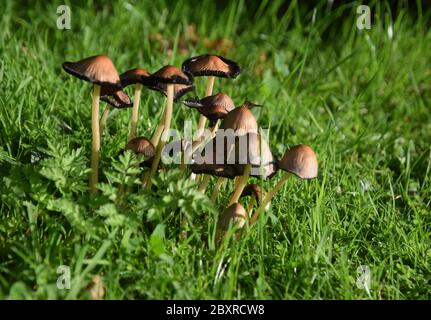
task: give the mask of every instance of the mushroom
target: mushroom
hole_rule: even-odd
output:
[[[241,179],[231,197],[229,203],[237,202],[245,186],[249,176],[261,177],[264,179],[268,179],[275,173],[276,169],[272,154],[266,141],[258,134],[250,132],[242,136],[234,136],[234,139],[218,134],[206,145],[202,153],[195,154],[195,162],[190,166],[193,173],[198,174],[205,174],[232,179],[241,175]],[[199,188],[202,192],[206,189],[210,175],[204,179]],[[213,153],[209,155],[205,154],[208,151]],[[212,198],[217,197],[213,193]],[[262,164],[263,170],[260,170]],[[221,182],[216,183],[221,185]]]
[[[157,146],[156,153],[152,166],[151,171],[145,174],[143,180],[143,185],[150,189],[151,185],[151,177],[157,169],[160,161],[162,149],[166,143],[173,113],[174,91],[174,85],[177,84],[191,85],[191,82],[187,75],[174,66],[168,65],[147,77],[142,77],[142,83],[149,87],[159,87],[165,84],[167,85],[167,101],[165,109],[163,129],[160,140],[153,144]]]
[[[238,201],[247,183],[249,176],[260,177],[265,180],[271,177],[276,173],[277,169],[270,149],[268,143],[264,140],[260,134],[249,132],[247,135],[247,151],[245,155],[240,150],[234,152],[240,156],[239,161],[239,171],[243,172],[241,179],[235,187],[235,190],[228,203],[231,204]]]
[[[230,78],[234,79],[240,74],[240,66],[235,62],[218,55],[213,55],[205,54],[188,59],[182,63],[182,67],[183,71],[193,77],[204,76],[208,77],[207,85],[205,93],[205,97],[212,94],[214,83],[214,77]],[[199,119],[198,130],[203,130],[205,126],[206,118],[201,114]]]
[[[205,117],[210,120],[210,127],[215,127],[217,121],[222,118],[231,111],[235,108],[233,100],[227,95],[223,93],[218,93],[214,95],[208,96],[202,99],[194,98],[196,99],[188,99],[181,102],[190,108],[195,108]]]
[[[145,160],[142,164],[147,167],[151,167],[152,161],[156,153],[156,149],[152,143],[151,142],[151,141],[144,137],[137,137],[130,140],[129,141],[126,146],[125,150],[132,150],[135,154],[142,155],[143,155]]]
[[[258,129],[258,125],[256,119],[253,114],[250,110],[255,107],[260,107],[261,105],[256,104],[249,101],[245,101],[243,105],[240,107],[233,109],[224,116],[223,122],[220,129],[227,130],[232,129],[237,135],[241,135],[245,134],[249,132],[257,133]],[[223,182],[223,179],[218,179],[211,198],[216,199],[220,187]],[[203,190],[205,185],[209,183],[209,177],[205,177],[202,182],[202,186]],[[226,131],[221,131],[224,133]],[[227,152],[231,152],[230,150]],[[234,184],[237,185],[237,183]]]
[[[102,112],[102,117],[100,123],[100,133],[101,137],[106,126],[107,120],[111,107],[117,108],[119,109],[128,108],[132,107],[132,103],[129,97],[125,92],[121,90],[117,90],[111,91],[103,86],[101,89],[100,100],[101,100],[107,103],[103,113]]]
[[[215,238],[217,243],[219,241],[223,233],[229,230],[229,226],[239,229],[243,228],[246,222],[247,218],[247,213],[244,207],[239,203],[233,203],[225,209],[223,211],[218,222],[217,227]]]
[[[259,185],[255,184],[248,184],[244,189],[240,197],[241,198],[249,196],[251,196],[251,197],[247,210],[247,214],[251,214],[253,208],[256,203],[258,207],[261,203],[261,200],[267,195],[266,191],[262,189]],[[266,209],[269,207],[269,203],[265,208]]]
[[[92,147],[91,172],[89,186],[92,193],[97,192],[98,174],[100,143],[99,116],[99,103],[101,86],[114,89],[121,89],[121,82],[117,71],[110,58],[105,55],[97,55],[75,62],[64,62],[62,66],[66,72],[86,81],[93,83],[92,102]]]
[[[206,97],[202,99],[197,98],[193,99],[188,99],[181,102],[191,108],[195,108],[204,116],[210,120],[210,127],[212,127],[210,136],[212,138],[217,130],[218,126],[218,120],[235,108],[234,102],[232,100],[229,96],[223,93],[219,93],[214,95]],[[206,140],[206,136],[202,139],[199,139],[194,142],[192,147],[191,153],[195,152]],[[190,156],[189,154],[186,163],[190,162],[189,161]]]
[[[224,116],[220,129],[225,129],[223,130],[231,129],[240,134],[245,134],[249,132],[253,132],[257,133],[258,127],[256,119],[251,111],[252,108],[257,107],[261,107],[261,105],[255,104],[249,101],[245,101],[243,105],[230,111],[227,115]]]
[[[123,86],[124,87],[134,84],[135,85],[134,100],[131,118],[131,130],[128,139],[129,140],[133,139],[136,135],[139,109],[140,101],[142,86],[141,79],[149,76],[151,74],[144,69],[139,68],[135,68],[125,72],[120,75],[120,79]]]
[[[313,150],[309,146],[302,144],[293,147],[286,152],[281,160],[278,161],[278,168],[286,172],[272,190],[270,190],[261,203],[257,211],[250,220],[250,225],[254,224],[257,220],[259,216],[266,207],[273,197],[281,188],[292,174],[301,179],[312,179],[317,177],[318,171],[318,163],[317,158]]]

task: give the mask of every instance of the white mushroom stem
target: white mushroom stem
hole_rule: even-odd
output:
[[[239,199],[247,183],[249,176],[251,168],[251,164],[247,164],[245,167],[243,174],[241,177],[241,179],[235,189],[234,192],[231,197],[227,206],[228,207],[237,202],[238,202]]]
[[[249,224],[250,226],[254,224],[256,222],[260,215],[265,209],[270,202],[273,197],[283,186],[288,179],[289,179],[290,175],[291,174],[287,173],[282,176],[282,177],[272,190],[270,190],[262,201],[258,209],[255,213],[250,220]]]
[[[111,109],[111,106],[107,103],[103,113],[102,116],[100,123],[100,135],[102,138],[104,130],[106,127],[108,116]]]
[[[161,154],[164,147],[167,141],[169,134],[170,126],[172,119],[173,111],[174,89],[174,84],[167,84],[167,100],[165,113],[164,126],[161,136],[159,144],[157,146],[157,150],[156,154],[152,163],[151,170],[148,176],[144,181],[144,187],[150,188],[152,183],[151,178],[157,170],[161,158]]]
[[[216,201],[217,197],[222,185],[224,182],[226,178],[222,177],[219,177],[217,180],[211,196],[211,201],[214,202]]]
[[[92,99],[92,148],[91,167],[91,171],[89,185],[91,193],[97,193],[98,173],[99,162],[100,142],[99,116],[99,111],[100,89],[101,89],[100,85],[94,84],[93,88]]]
[[[135,89],[133,105],[131,119],[131,129],[130,134],[128,139],[129,141],[132,139],[136,137],[137,129],[138,116],[140,103],[141,92],[142,88],[142,84],[138,83],[135,84]]]
[[[214,83],[215,77],[213,76],[209,76],[208,79],[205,93],[205,97],[213,95],[212,94]],[[205,128],[206,118],[206,117],[201,114],[199,118],[198,129],[198,133],[199,131],[199,130],[203,130]]]

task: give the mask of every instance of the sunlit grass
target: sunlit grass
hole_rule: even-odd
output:
[[[431,264],[430,237],[431,233],[431,116],[429,110],[431,91],[431,33],[429,29],[429,13],[423,15],[401,9],[391,17],[388,6],[378,0],[372,7],[372,30],[357,30],[356,2],[329,9],[325,1],[316,7],[316,20],[312,25],[313,12],[292,2],[287,5],[280,1],[265,1],[251,5],[242,1],[215,6],[216,1],[181,1],[117,1],[115,5],[71,2],[72,30],[56,29],[56,4],[37,3],[33,7],[21,6],[15,1],[6,1],[0,20],[0,210],[0,298],[90,298],[86,288],[94,275],[103,275],[106,299],[142,298],[301,299],[368,299],[367,292],[356,287],[357,269],[361,264],[371,267],[371,299],[430,299]],[[90,112],[91,104],[91,85],[70,77],[61,68],[62,62],[101,53],[109,54],[120,72],[137,66],[153,71],[168,63],[179,65],[188,57],[208,52],[220,53],[238,62],[243,71],[236,80],[216,81],[214,92],[222,91],[230,95],[238,106],[247,98],[265,106],[254,111],[260,126],[270,129],[269,142],[275,155],[281,156],[288,147],[300,143],[311,145],[319,158],[319,178],[308,183],[293,179],[278,193],[264,219],[238,241],[230,240],[217,251],[212,242],[217,213],[227,199],[231,186],[224,190],[217,207],[198,194],[190,181],[181,179],[177,170],[170,170],[154,181],[161,191],[157,193],[138,191],[140,174],[136,172],[137,159],[129,155],[119,158],[129,132],[130,110],[112,112],[101,148],[101,196],[91,199],[85,191],[91,146]],[[138,131],[140,135],[150,136],[161,116],[164,97],[152,91],[143,91]],[[184,120],[193,120],[196,127],[198,114],[177,103],[174,107],[173,126],[181,129]],[[71,266],[72,290],[59,290],[56,285],[58,265]],[[183,215],[189,215],[190,224],[186,241],[180,238],[180,222]],[[205,80],[197,78],[195,94],[202,96]],[[264,185],[267,190],[279,180],[279,175]],[[393,38],[388,37],[389,25],[393,27]],[[196,38],[190,30],[193,24]]]

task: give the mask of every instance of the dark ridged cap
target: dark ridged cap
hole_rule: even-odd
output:
[[[199,112],[211,121],[215,121],[223,117],[235,108],[233,100],[227,95],[223,93],[219,93],[214,95],[206,97],[202,99],[194,98],[196,99],[188,99],[182,102],[187,106],[198,109]]]
[[[146,78],[146,77],[150,76],[150,73],[144,69],[138,68],[134,68],[136,69],[132,69],[125,72],[120,75],[120,79],[123,87],[134,84],[138,83],[142,83],[142,78]]]
[[[160,84],[178,84],[191,85],[192,83],[188,76],[180,69],[172,65],[168,65],[163,67],[156,72],[147,77],[142,77],[141,79],[143,84],[150,87],[159,87]]]
[[[101,87],[101,90],[100,99],[105,102],[109,104],[115,108],[121,109],[125,108],[129,108],[133,106],[133,104],[130,98],[124,91],[120,90],[112,90],[106,87]]]
[[[174,84],[174,101],[176,102],[184,95],[193,90],[193,85],[178,84]],[[155,83],[155,85],[153,86],[146,85],[149,89],[157,91],[163,93],[166,97],[167,93],[167,84],[165,83]]]
[[[240,69],[239,65],[235,62],[218,55],[212,55],[206,54],[190,58],[183,62],[182,67],[183,71],[188,74],[194,77],[201,76],[214,76],[228,78],[235,78],[240,74]]]
[[[75,62],[64,62],[62,66],[64,70],[68,73],[73,75],[83,80],[91,82],[98,85],[109,87],[113,87],[121,89],[121,84],[119,76],[117,71],[113,63],[110,58],[105,55],[97,55]]]

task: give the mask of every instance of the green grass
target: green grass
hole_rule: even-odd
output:
[[[72,30],[56,30],[56,4],[37,3],[30,7],[6,0],[0,20],[0,273],[0,298],[60,299],[67,298],[89,299],[87,287],[95,275],[103,275],[106,299],[209,299],[431,299],[431,269],[431,147],[431,43],[430,12],[409,12],[401,5],[396,14],[380,0],[372,3],[372,30],[356,29],[356,1],[328,11],[326,1],[319,4],[312,24],[313,11],[299,7],[295,1],[282,5],[281,1],[263,1],[261,5],[233,2],[215,7],[215,1],[131,1],[100,5],[72,2]],[[197,192],[195,185],[172,170],[154,180],[159,192],[151,193],[140,190],[135,156],[118,156],[128,136],[130,111],[112,112],[102,146],[100,195],[91,199],[86,190],[91,146],[90,113],[90,85],[67,75],[61,68],[61,63],[100,53],[109,54],[120,72],[138,66],[154,71],[169,62],[177,65],[190,56],[206,53],[205,39],[228,39],[233,44],[226,53],[221,47],[212,50],[239,62],[243,73],[235,80],[216,81],[215,91],[225,91],[239,105],[246,98],[264,104],[264,108],[253,111],[262,127],[270,129],[270,144],[274,154],[280,157],[289,146],[303,142],[313,147],[319,159],[319,178],[308,183],[292,178],[276,197],[264,218],[238,241],[231,239],[217,251],[211,241],[217,215],[231,190],[231,184],[215,206]],[[139,130],[140,135],[150,136],[162,112],[165,98],[153,91],[143,91]],[[194,23],[200,41],[189,45],[187,53],[171,52],[160,41],[152,40],[157,33],[174,44],[185,35],[187,26]],[[356,286],[357,267],[367,264],[371,271],[371,295]],[[56,286],[58,265],[71,266],[72,290],[59,290]],[[181,127],[184,119],[193,119],[195,127],[199,116],[178,103],[174,108],[174,127]],[[182,241],[180,223],[183,215],[189,216],[188,238]],[[196,94],[202,95],[206,81],[197,78]],[[280,177],[280,173],[264,186],[268,190]],[[389,39],[387,30],[392,24],[394,37]]]

